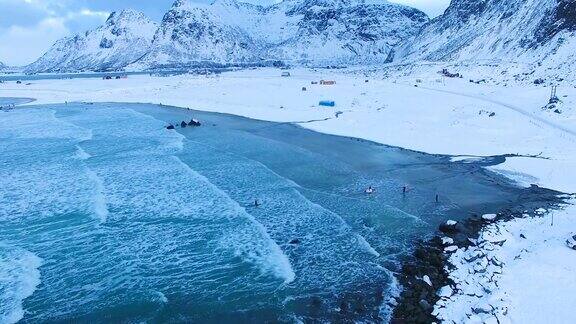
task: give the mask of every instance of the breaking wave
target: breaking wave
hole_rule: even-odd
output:
[[[209,185],[213,190],[231,201],[235,210],[236,214],[240,215],[250,222],[251,226],[240,228],[236,228],[221,239],[220,242],[221,247],[226,248],[232,247],[236,256],[240,257],[249,262],[256,264],[261,268],[262,272],[269,272],[284,280],[284,283],[289,283],[295,280],[296,275],[288,258],[279,246],[270,236],[263,225],[259,222],[225,192],[209,181],[207,178],[193,170],[186,164],[177,157],[173,157],[194,176],[201,179]]]
[[[106,222],[109,212],[108,210],[104,184],[102,180],[95,172],[88,168],[86,171],[89,179],[94,183],[94,195],[92,200],[94,207],[94,212],[97,217],[100,221],[102,223]]]
[[[0,245],[0,323],[16,323],[24,317],[23,300],[32,295],[41,281],[39,268],[43,260],[32,253],[22,249],[12,248]]]

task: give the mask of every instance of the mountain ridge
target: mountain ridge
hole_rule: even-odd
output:
[[[122,60],[113,55],[114,61],[99,53],[114,47],[114,41],[102,36],[110,29],[106,23],[95,30],[58,41],[44,56],[26,68],[30,72],[52,72],[118,69],[148,69],[178,67],[189,67],[206,64],[260,64],[271,61],[281,61],[290,64],[307,64],[311,65],[381,63],[389,61],[393,48],[403,40],[414,35],[429,19],[424,13],[416,9],[386,1],[376,2],[357,0],[289,0],[265,7],[232,0],[218,0],[210,4],[197,3],[187,0],[176,0],[151,36],[150,45],[138,46],[133,43],[114,52],[120,52],[126,48],[138,49],[138,53]],[[92,38],[98,39],[100,50],[83,46],[88,42],[95,42]],[[73,49],[73,54],[65,49]]]
[[[217,0],[211,4],[199,3],[188,0],[176,0],[158,25],[141,14],[132,10],[112,14],[104,25],[86,33],[59,40],[42,58],[27,67],[27,72],[73,72],[89,70],[146,70],[230,65],[249,66],[276,64],[315,66],[375,65],[389,63],[448,62],[452,63],[487,61],[505,63],[511,62],[530,65],[532,69],[552,67],[556,69],[565,69],[576,65],[576,0],[453,0],[443,14],[431,20],[420,10],[386,1],[366,0],[287,0],[268,6],[253,5],[235,0]],[[116,27],[124,22],[125,29]],[[151,26],[144,30],[139,25]],[[127,32],[116,34],[117,29]]]
[[[416,37],[407,41],[399,48],[396,60],[405,61],[455,61],[488,60],[515,61],[526,63],[535,63],[546,59],[557,52],[564,44],[565,39],[573,38],[573,33],[576,29],[576,2],[572,0],[453,0],[444,14],[430,21]]]

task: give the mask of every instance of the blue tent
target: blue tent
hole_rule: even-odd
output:
[[[327,100],[323,100],[319,102],[319,104],[320,106],[333,107],[336,105],[335,102],[336,101]]]

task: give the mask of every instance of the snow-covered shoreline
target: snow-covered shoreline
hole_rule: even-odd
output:
[[[497,221],[484,227],[472,245],[454,250],[446,247],[445,252],[449,257],[446,269],[453,284],[447,285],[439,289],[440,300],[435,304],[433,315],[443,322],[498,323],[541,323],[551,320],[555,323],[574,323],[573,306],[576,300],[572,293],[576,287],[576,281],[572,279],[576,266],[575,252],[566,245],[566,240],[573,235],[575,208],[573,199],[569,204],[559,210],[539,210],[540,217],[525,217],[504,221]]]
[[[169,77],[132,76],[126,80],[75,79],[31,81],[31,85],[21,85],[11,82],[0,85],[0,97],[30,97],[38,99],[34,104],[86,101],[150,102],[203,110],[235,114],[252,118],[282,122],[302,122],[302,126],[321,132],[361,138],[395,146],[431,153],[455,155],[488,156],[505,154],[538,155],[543,158],[512,158],[492,169],[515,180],[521,185],[533,184],[567,193],[576,192],[576,113],[575,108],[576,88],[565,86],[558,88],[564,102],[562,115],[540,109],[547,103],[549,89],[541,86],[473,84],[468,79],[480,79],[483,75],[466,75],[464,79],[442,79],[433,72],[417,79],[412,76],[394,76],[385,78],[374,71],[366,78],[362,72],[344,73],[332,70],[316,70],[298,69],[291,71],[292,77],[282,78],[278,69],[260,69],[231,72],[211,77],[186,75]],[[551,211],[557,223],[550,228],[549,218],[524,218],[490,225],[481,232],[481,237],[498,231],[508,239],[500,246],[487,245],[481,252],[485,255],[493,253],[503,263],[498,281],[500,288],[477,299],[499,309],[507,308],[506,318],[514,322],[535,316],[552,319],[559,314],[555,322],[562,323],[571,314],[560,312],[560,308],[575,302],[576,281],[564,275],[576,270],[576,254],[563,244],[569,233],[576,231],[576,207],[569,205],[561,211]],[[465,289],[477,289],[487,271],[470,276],[470,265],[461,261],[474,249],[456,251],[449,260],[458,267],[449,273],[463,293],[445,299],[436,306],[439,317],[447,317],[457,322],[471,311],[471,301]],[[524,293],[526,280],[546,282],[549,291],[534,286],[534,291]],[[550,302],[535,315],[538,298],[531,298],[528,293],[539,293],[541,298]],[[335,100],[335,108],[318,107],[319,100]],[[336,80],[336,85],[324,86],[310,83],[321,80]],[[548,261],[550,255],[559,255],[556,266]],[[528,276],[523,269],[539,270]],[[549,269],[556,270],[555,275],[549,275]],[[565,287],[559,294],[553,290]],[[551,302],[562,297],[562,302]],[[520,253],[521,259],[514,258]]]

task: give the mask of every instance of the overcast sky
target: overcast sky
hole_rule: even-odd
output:
[[[65,36],[81,32],[99,25],[106,19],[110,12],[127,8],[132,8],[142,11],[154,20],[160,21],[163,15],[175,0],[44,0],[0,0],[0,61],[10,65],[23,65],[31,63],[44,53],[55,41]],[[426,12],[429,16],[434,17],[442,13],[451,0],[388,0],[390,1],[410,5]],[[268,4],[276,0],[244,0],[249,3]],[[212,0],[196,0],[200,2],[212,2]]]

